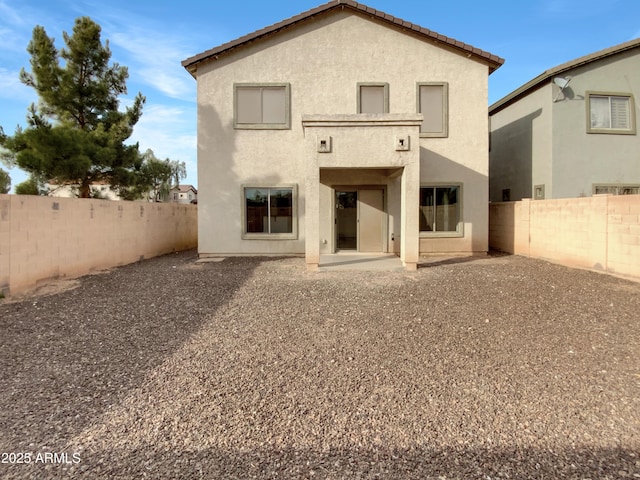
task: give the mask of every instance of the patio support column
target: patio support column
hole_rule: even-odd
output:
[[[420,166],[419,157],[405,165],[403,171],[401,179],[401,237],[400,256],[404,266],[408,270],[416,270],[419,257],[419,199],[420,177]]]
[[[319,169],[316,162],[309,161],[307,168],[305,187],[305,259],[308,271],[314,271],[318,270],[320,257],[320,214],[319,209],[320,201],[319,197],[320,187],[320,178]]]

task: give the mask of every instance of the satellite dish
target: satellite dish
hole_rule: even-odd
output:
[[[564,78],[560,77],[554,77],[553,82],[562,90],[567,87],[571,80],[571,77]]]
[[[556,77],[553,79],[553,83],[558,86],[560,90],[556,96],[553,101],[556,102],[560,96],[563,92],[563,90],[567,87],[571,80],[570,76],[565,77],[567,78],[560,77]]]

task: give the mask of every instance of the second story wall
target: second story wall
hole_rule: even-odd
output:
[[[594,184],[640,184],[640,138],[637,132],[637,120],[640,113],[638,102],[640,98],[640,48],[636,48],[574,69],[568,74],[572,77],[567,91],[567,96],[554,103],[553,118],[553,174],[554,178],[553,197],[558,198],[590,196]],[[634,95],[630,103],[636,123],[633,134],[589,133],[589,93]]]
[[[637,127],[639,113],[638,98],[640,91],[640,44],[636,40],[588,55],[549,70],[498,102],[491,107],[490,189],[491,201],[580,197],[601,193],[640,193],[640,138]],[[558,85],[568,81],[566,87],[561,90]]]
[[[491,117],[490,166],[489,180],[490,186],[490,201],[494,202],[518,200],[533,197],[533,185],[545,184],[550,189],[552,185],[552,103],[553,89],[547,84],[495,114]]]
[[[368,82],[388,84],[389,113],[415,113],[417,109],[417,83],[422,82],[444,82],[448,88],[448,137],[421,139],[420,144],[432,175],[444,174],[447,161],[461,163],[473,171],[486,175],[487,120],[486,116],[488,67],[451,50],[354,14],[342,12],[308,20],[302,25],[256,43],[241,47],[215,61],[198,66],[199,138],[201,150],[200,167],[206,170],[209,161],[230,162],[229,173],[241,178],[270,175],[285,170],[295,176],[299,174],[302,131],[301,119],[303,114],[358,114],[358,84]],[[271,83],[290,84],[290,130],[243,130],[234,128],[234,83]]]

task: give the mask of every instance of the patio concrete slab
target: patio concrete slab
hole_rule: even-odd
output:
[[[405,269],[399,257],[394,254],[384,254],[348,252],[348,253],[325,254],[320,256],[320,260],[319,271],[395,271],[404,271]]]

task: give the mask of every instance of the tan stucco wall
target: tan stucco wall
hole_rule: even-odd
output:
[[[502,201],[502,189],[510,189],[511,200],[533,197],[533,185],[545,185],[545,192],[549,196],[552,190],[552,101],[554,92],[550,85],[545,85],[513,104],[498,112],[490,118],[491,144],[489,165],[490,199],[493,203]]]
[[[569,73],[572,77],[570,84],[569,99],[554,103],[553,116],[553,171],[554,179],[553,198],[592,196],[592,183],[629,183],[640,184],[640,135],[587,134],[586,92],[593,91],[616,93],[632,93],[635,98],[635,110],[636,124],[640,115],[640,48],[635,49],[573,70]]]
[[[364,187],[379,186],[384,188],[385,202],[392,204],[391,212],[386,208],[388,218],[383,229],[385,238],[382,248],[384,252],[394,251],[392,242],[401,242],[400,255],[405,265],[410,264],[410,268],[417,268],[418,254],[418,209],[402,209],[402,204],[417,205],[419,200],[420,170],[419,126],[423,118],[421,114],[352,115],[312,115],[303,117],[307,147],[306,174],[306,188],[307,198],[305,215],[308,226],[306,233],[315,232],[315,225],[310,223],[312,219],[319,218],[317,229],[317,239],[307,236],[305,249],[308,264],[313,264],[315,259],[319,260],[319,253],[331,253],[335,251],[335,234],[333,216],[333,189],[345,186],[357,186]],[[332,151],[323,153],[317,152],[317,144],[320,139],[331,139]],[[388,187],[401,177],[402,187],[390,198]],[[410,146],[407,150],[396,150],[396,138],[404,138]],[[321,184],[315,198],[315,184]],[[352,167],[348,169],[342,168],[346,163]]]
[[[490,248],[516,254],[549,260],[571,267],[576,267],[608,272],[640,280],[640,195],[610,196],[606,194],[591,197],[534,201],[530,200],[515,202],[493,203],[490,208]]]
[[[310,154],[301,122],[303,114],[356,114],[358,82],[388,82],[390,113],[416,113],[416,82],[449,82],[449,138],[413,139],[421,155],[421,183],[463,183],[465,237],[441,240],[421,239],[420,251],[487,251],[488,154],[487,86],[488,67],[466,57],[357,15],[337,12],[238,49],[233,53],[198,67],[198,124],[199,250],[201,254],[305,253],[305,162]],[[298,240],[241,240],[241,184],[298,184]],[[233,84],[243,82],[286,82],[291,84],[291,130],[233,130]],[[358,165],[362,161],[361,144],[351,145],[343,167]]]
[[[0,291],[12,294],[34,287],[39,281],[51,278],[80,276],[92,271],[126,264],[163,254],[195,247],[197,243],[197,207],[192,205],[150,203],[12,195],[0,195]]]

